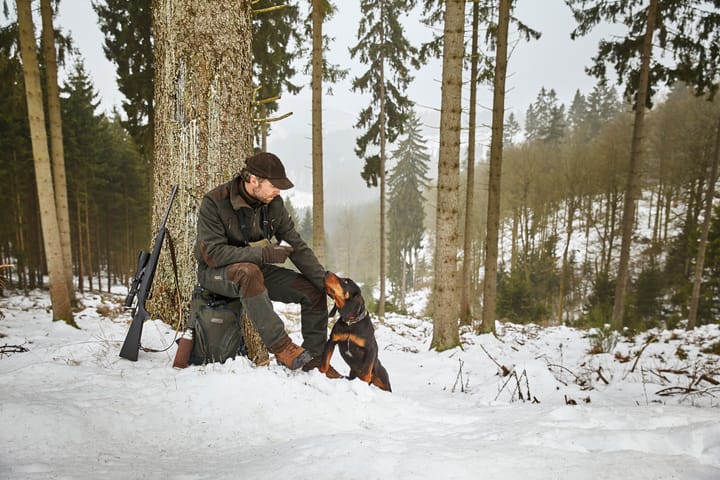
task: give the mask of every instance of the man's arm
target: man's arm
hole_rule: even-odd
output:
[[[296,231],[294,223],[283,203],[281,197],[276,197],[270,205],[271,211],[271,216],[277,218],[277,224],[275,227],[274,233],[278,241],[284,241],[293,247],[293,252],[289,258],[302,274],[312,282],[319,290],[324,291],[324,282],[325,268],[321,264],[312,250]]]
[[[206,196],[202,200],[198,216],[196,254],[197,261],[204,263],[213,268],[220,267],[234,263],[243,262],[254,263],[260,265],[262,261],[262,248],[231,245],[228,241],[228,234],[226,226],[216,204]],[[226,222],[233,221],[229,217]]]

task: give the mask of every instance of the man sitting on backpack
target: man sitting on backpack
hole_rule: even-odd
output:
[[[198,216],[197,239],[194,253],[198,263],[197,281],[204,288],[221,296],[239,298],[265,345],[280,363],[293,370],[301,368],[307,371],[318,367],[327,338],[328,313],[324,281],[325,270],[311,249],[299,235],[279,193],[294,186],[287,178],[283,164],[273,153],[261,152],[246,159],[245,166],[236,177],[212,190],[203,197]],[[274,310],[271,301],[300,304],[303,344],[299,346],[292,342],[285,329],[283,322]],[[301,273],[279,266],[289,258]],[[331,379],[341,376],[333,370],[327,374]],[[272,237],[277,238],[278,244],[270,243]]]

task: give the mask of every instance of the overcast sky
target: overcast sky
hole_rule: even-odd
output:
[[[555,89],[563,103],[569,104],[577,88],[586,93],[597,82],[585,74],[584,69],[596,51],[598,34],[571,42],[569,35],[575,23],[563,0],[517,0],[515,15],[531,27],[542,32],[542,39],[528,42],[523,41],[516,43],[509,62],[507,108],[522,116],[542,86]],[[71,32],[95,84],[102,97],[101,109],[108,111],[122,100],[115,83],[115,67],[106,59],[102,50],[103,37],[97,25],[97,17],[92,9],[90,0],[63,0],[60,5],[60,15],[56,22],[59,27]],[[356,43],[357,23],[359,12],[358,1],[341,1],[338,14],[326,25],[326,32],[336,40],[331,56],[337,63],[349,60],[347,47]],[[439,80],[441,73],[439,68],[426,67],[423,71],[415,73],[416,80],[410,90],[417,104],[435,108],[439,107]],[[353,104],[361,105],[360,95],[349,91],[349,80],[334,88],[336,101],[327,103],[343,103],[354,116],[358,113]],[[426,38],[428,34],[425,26],[416,21],[406,21],[406,28],[417,38]],[[486,87],[480,96],[481,104],[490,105],[491,93]],[[309,101],[310,95],[309,88],[304,88],[297,98]],[[358,66],[352,72],[360,72],[363,66]]]
[[[513,112],[522,123],[527,108],[535,99],[541,87],[555,89],[561,102],[569,106],[577,89],[586,95],[597,82],[583,71],[596,53],[598,39],[608,35],[609,27],[603,27],[589,36],[572,42],[569,35],[576,24],[563,0],[518,0],[514,14],[526,24],[542,33],[541,39],[528,42],[520,41],[513,44],[508,69],[506,107],[508,113]],[[106,59],[102,50],[103,39],[90,0],[63,0],[60,5],[60,15],[56,22],[59,27],[71,33],[101,98],[101,110],[108,112],[115,106],[120,106],[122,98],[115,85],[115,66]],[[298,159],[299,165],[289,165],[289,169],[307,171],[310,163],[310,100],[309,78],[302,78],[295,81],[306,86],[297,96],[285,95],[281,101],[279,114],[293,112],[292,116],[273,125],[273,130],[268,147],[284,158],[288,156]],[[435,146],[439,122],[441,68],[439,61],[415,73],[415,79],[407,94],[416,102],[431,148]],[[351,92],[349,78],[333,87],[334,97],[324,97],[323,105],[324,109],[325,142],[332,142],[333,132],[352,130],[359,111],[368,103],[360,93]],[[350,60],[348,47],[356,43],[359,1],[342,0],[335,3],[340,6],[338,13],[325,27],[326,34],[335,38],[330,56],[332,62],[347,65]],[[492,104],[492,91],[484,86],[479,92],[479,123],[489,123],[488,107]],[[416,19],[405,22],[408,33],[416,40],[427,40],[431,33]],[[485,129],[478,134],[480,144],[486,144],[489,130]],[[351,69],[351,76],[360,74],[364,67],[356,64]],[[511,28],[511,40],[518,38],[515,30]],[[464,96],[465,102],[468,94],[466,89]]]

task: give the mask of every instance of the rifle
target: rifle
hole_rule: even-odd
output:
[[[120,352],[119,356],[136,362],[141,344],[141,339],[143,324],[149,316],[145,306],[146,301],[151,297],[152,284],[157,267],[162,246],[167,231],[166,224],[177,190],[178,186],[174,185],[171,194],[170,199],[153,246],[152,254],[148,255],[146,251],[141,251],[138,257],[138,269],[134,277],[133,282],[125,302],[125,307],[130,307],[137,296],[137,302],[133,312],[133,319]]]

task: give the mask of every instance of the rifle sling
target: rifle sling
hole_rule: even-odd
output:
[[[179,280],[176,256],[176,252],[173,240],[169,230],[166,228],[166,234],[173,268],[177,300],[176,299],[178,306],[180,315],[177,324],[174,339],[167,348],[160,350],[141,346],[142,350],[146,352],[161,352],[169,350],[177,338],[181,324],[182,314],[182,304],[179,285]]]

